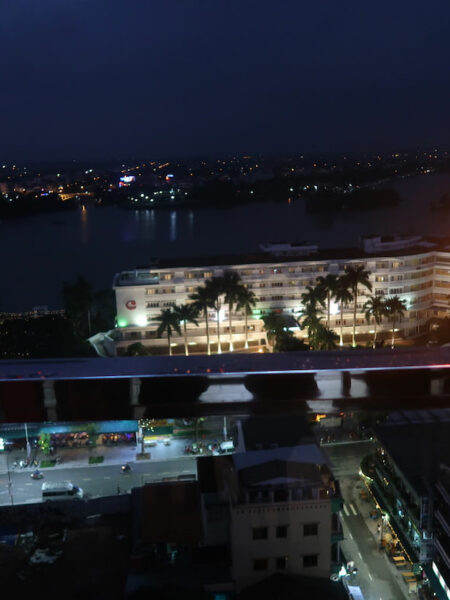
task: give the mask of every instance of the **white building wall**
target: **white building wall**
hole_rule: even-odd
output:
[[[430,316],[442,316],[447,314],[448,300],[450,293],[450,253],[432,250],[412,255],[357,259],[309,260],[220,266],[172,268],[131,271],[126,273],[126,285],[118,285],[121,274],[116,275],[115,286],[117,309],[117,321],[124,339],[116,343],[118,347],[125,347],[134,341],[161,347],[168,343],[163,339],[154,339],[158,323],[154,319],[163,309],[188,302],[191,294],[209,278],[223,275],[225,271],[232,270],[238,272],[244,282],[255,294],[257,301],[253,317],[249,317],[248,321],[253,330],[249,332],[249,340],[257,344],[265,339],[262,322],[258,317],[262,312],[278,311],[297,317],[301,309],[301,295],[308,285],[315,285],[317,277],[331,273],[339,275],[344,273],[346,265],[362,265],[371,272],[370,279],[373,286],[372,294],[386,297],[397,295],[406,302],[408,309],[403,320],[397,327],[406,335],[414,335]],[[371,292],[361,287],[358,298],[357,333],[369,333],[373,327],[365,321],[363,306]],[[194,344],[206,344],[205,320],[201,314],[198,327],[188,324],[189,341]],[[243,315],[233,314],[233,341],[243,342],[245,336]],[[220,314],[222,342],[228,343],[228,308],[224,305]],[[353,306],[349,305],[344,312],[344,334],[350,334],[353,323]],[[330,326],[340,332],[340,307],[333,303]],[[216,316],[214,310],[209,310],[210,341],[216,342]],[[183,345],[183,337],[174,337],[172,342]],[[389,323],[385,322],[380,329],[389,329]]]
[[[233,507],[231,518],[231,541],[233,578],[239,591],[248,586],[256,583],[277,572],[323,577],[329,577],[331,558],[331,502],[327,500],[284,502],[265,504],[240,505]],[[268,527],[268,539],[253,540],[253,528]],[[318,535],[307,536],[303,535],[303,525],[318,523]],[[318,563],[316,567],[303,567],[303,556],[317,555]],[[254,559],[267,559],[268,570],[254,570]],[[287,538],[276,538],[276,527],[287,525]],[[277,557],[287,557],[287,567],[281,571],[276,568]]]

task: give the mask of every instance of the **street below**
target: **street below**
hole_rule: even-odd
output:
[[[348,585],[360,587],[365,600],[402,600],[414,598],[416,594],[409,594],[401,573],[388,559],[385,552],[379,550],[379,534],[377,528],[377,523],[370,518],[369,514],[372,507],[371,501],[362,499],[360,492],[364,486],[359,476],[360,465],[362,458],[373,451],[373,443],[369,441],[328,444],[321,447],[330,459],[334,476],[339,479],[344,503],[341,515],[344,539],[341,543],[341,548],[346,561],[354,561],[357,573],[349,577],[347,581]]]
[[[148,482],[168,479],[192,475],[193,479],[197,477],[196,460],[193,456],[157,462],[145,461],[133,463],[131,471],[122,474],[120,465],[101,465],[81,467],[73,467],[43,470],[44,478],[40,480],[32,480],[30,476],[32,469],[12,471],[0,475],[0,505],[5,505],[41,502],[42,498],[41,488],[44,481],[54,482],[69,481],[83,489],[86,498],[93,498],[118,494],[129,493],[133,487],[141,486]]]

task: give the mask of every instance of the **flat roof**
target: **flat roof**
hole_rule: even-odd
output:
[[[391,425],[376,427],[375,432],[378,439],[402,473],[419,496],[428,495],[430,491],[430,486],[436,482],[440,462],[450,458],[450,423],[438,421],[433,423]]]
[[[313,254],[295,256],[295,255],[280,256],[261,252],[213,256],[164,258],[157,258],[149,265],[143,265],[128,269],[116,274],[114,281],[116,285],[121,285],[119,280],[121,273],[143,270],[156,271],[166,268],[197,268],[219,266],[232,266],[275,263],[310,262],[340,260],[356,260],[361,259],[398,257],[430,252],[431,249],[443,251],[449,251],[447,246],[450,242],[450,238],[428,237],[415,245],[393,250],[386,250],[374,253],[368,253],[359,247],[320,249]]]
[[[142,489],[142,510],[140,516],[141,531],[144,542],[149,543],[166,543],[170,542],[189,543],[198,542],[202,538],[203,532],[200,507],[200,499],[198,481],[188,482],[158,483],[146,484]]]
[[[260,374],[311,373],[324,370],[337,371],[378,371],[429,368],[434,369],[450,369],[450,347],[435,348],[413,347],[390,349],[349,349],[323,352],[315,351],[259,354],[228,353],[211,355],[128,357],[102,358],[79,358],[16,360],[0,360],[0,382],[23,381],[122,378],[141,378],[161,376],[195,376],[202,375],[218,377],[228,377],[234,374],[241,376],[254,373]]]

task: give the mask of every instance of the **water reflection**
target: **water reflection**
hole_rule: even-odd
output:
[[[189,238],[192,239],[194,235],[194,213],[191,209],[188,214],[188,230]]]
[[[88,213],[87,209],[85,205],[81,205],[81,243],[86,245],[89,241],[88,220]]]
[[[170,215],[170,240],[171,242],[176,241],[177,236],[176,223],[177,215],[176,211],[173,211]]]

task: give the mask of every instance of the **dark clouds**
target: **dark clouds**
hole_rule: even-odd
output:
[[[312,2],[253,0],[39,0],[2,0],[0,24],[0,157],[7,160],[85,157],[193,155],[229,152],[279,152],[443,145],[448,144],[450,85],[447,64],[450,51],[450,41],[445,28],[450,16],[448,1],[372,1],[334,0]]]

